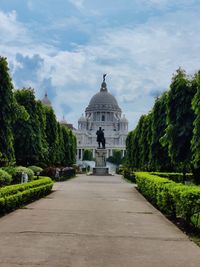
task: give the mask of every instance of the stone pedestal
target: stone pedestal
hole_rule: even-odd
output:
[[[93,168],[93,175],[98,175],[102,176],[105,175],[109,175],[109,170],[106,166],[106,159],[107,153],[106,149],[96,149],[95,152],[95,168]]]

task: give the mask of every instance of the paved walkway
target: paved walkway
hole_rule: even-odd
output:
[[[126,182],[118,176],[106,177],[86,176],[82,175],[67,182],[59,183],[54,185],[55,192],[45,198],[35,202],[0,219],[0,267],[16,266],[81,267],[183,267],[200,267],[200,248],[193,243],[178,229],[159,212],[150,205],[136,190],[133,185]]]

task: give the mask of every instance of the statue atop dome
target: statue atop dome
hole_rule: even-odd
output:
[[[103,92],[101,91],[106,92],[107,92],[107,85],[105,81],[105,76],[106,78],[107,74],[103,74],[103,82],[102,82],[100,91]]]

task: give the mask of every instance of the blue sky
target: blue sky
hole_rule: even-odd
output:
[[[15,88],[34,87],[37,98],[42,98],[45,92],[47,92],[55,110],[58,120],[64,115],[67,120],[77,126],[78,119],[84,111],[92,96],[99,90],[103,73],[107,73],[107,83],[109,91],[117,98],[119,104],[129,121],[129,129],[134,128],[140,116],[150,110],[154,102],[154,98],[168,88],[172,75],[180,65],[189,74],[193,74],[200,69],[200,0],[194,0],[76,0],[0,0],[0,55],[7,56]]]

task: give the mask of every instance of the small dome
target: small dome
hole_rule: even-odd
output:
[[[123,118],[120,118],[122,119],[119,121],[124,122],[128,123],[128,121],[125,116],[125,115],[124,113]]]
[[[52,107],[51,103],[47,95],[47,93],[45,93],[45,95],[43,99],[41,100],[43,104],[44,104],[49,107]]]
[[[61,124],[66,125],[68,124],[64,116],[63,116],[62,120],[60,122]]]
[[[87,121],[83,114],[82,115],[79,119],[78,121],[81,122],[86,122]]]

